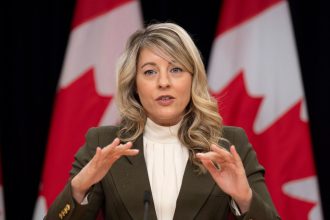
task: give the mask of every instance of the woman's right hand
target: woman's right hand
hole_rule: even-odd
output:
[[[136,149],[129,149],[132,147],[132,143],[128,142],[125,144],[120,144],[119,138],[116,138],[112,143],[103,148],[97,147],[95,155],[93,157],[83,168],[71,181],[72,191],[73,196],[75,200],[79,203],[81,203],[90,187],[101,180],[106,174],[114,163],[122,156],[124,155],[128,156],[132,156],[137,155],[139,151]]]

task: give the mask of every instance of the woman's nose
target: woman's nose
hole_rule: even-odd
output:
[[[159,88],[165,88],[169,87],[171,83],[170,81],[169,74],[166,72],[165,71],[161,72],[158,76],[159,76],[158,79],[158,84]]]

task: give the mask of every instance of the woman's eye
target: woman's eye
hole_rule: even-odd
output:
[[[146,75],[152,75],[156,73],[156,71],[152,70],[147,70],[143,73]]]
[[[176,73],[182,72],[183,71],[182,68],[178,67],[175,67],[171,69],[171,72]]]

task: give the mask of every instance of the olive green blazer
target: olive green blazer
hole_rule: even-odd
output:
[[[101,209],[106,220],[129,220],[134,219],[139,220],[143,220],[144,210],[143,197],[145,191],[151,191],[143,150],[143,137],[142,135],[133,143],[133,148],[141,150],[138,155],[130,157],[123,156],[112,166],[110,170],[102,180],[91,188],[88,194],[88,205],[83,205],[77,204],[73,198],[71,192],[71,186],[70,181],[73,176],[77,174],[94,155],[97,146],[103,147],[111,143],[116,136],[119,127],[107,126],[90,129],[86,136],[86,143],[77,153],[70,173],[71,177],[64,189],[58,196],[49,209],[45,219],[86,220],[94,220]],[[216,184],[209,173],[199,175],[195,172],[192,163],[188,160],[185,170],[182,185],[177,199],[175,215],[173,219],[178,220],[206,220],[211,219],[226,220],[233,210],[230,204],[230,197],[221,190]],[[246,219],[263,220],[280,219],[272,202],[264,181],[264,168],[258,163],[255,152],[248,141],[246,134],[242,129],[235,127],[223,127],[223,137],[234,145],[242,159],[245,168],[249,183],[253,191],[253,195],[251,205],[249,211],[241,216],[235,216],[236,219]],[[151,197],[151,203],[149,207],[148,220],[157,220],[154,204]],[[229,144],[219,143],[228,149]]]

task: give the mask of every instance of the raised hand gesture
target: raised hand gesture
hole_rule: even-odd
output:
[[[78,203],[82,201],[90,187],[101,180],[106,174],[114,163],[123,155],[128,156],[132,156],[137,155],[139,151],[136,149],[129,149],[132,147],[132,143],[128,142],[125,144],[120,144],[120,141],[117,137],[112,143],[103,148],[97,147],[96,152],[94,156],[72,180],[71,183],[73,196]]]
[[[209,172],[219,187],[226,193],[231,196],[238,205],[243,213],[248,210],[252,199],[252,191],[248,183],[243,164],[240,157],[237,152],[234,146],[230,146],[230,152],[224,148],[218,146],[212,143],[210,152],[203,153],[199,153],[196,155],[200,160],[204,166]]]

